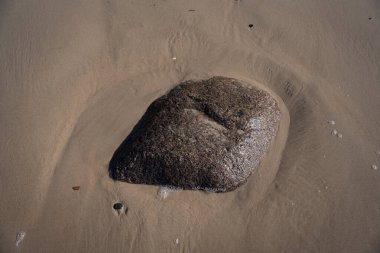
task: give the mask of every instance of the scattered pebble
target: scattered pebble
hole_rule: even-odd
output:
[[[330,120],[328,123],[331,125],[335,125],[337,123],[333,120]]]
[[[374,164],[371,166],[373,170],[378,170],[378,166]]]
[[[372,20],[372,17],[367,18],[370,20]]]
[[[179,238],[176,239],[176,244],[179,244]]]
[[[332,135],[337,135],[338,133],[338,132],[335,128],[332,132]]]
[[[21,231],[17,233],[16,236],[16,246],[20,246],[19,245],[24,238],[26,234],[26,232],[22,231]]]
[[[336,136],[338,136],[338,138],[342,139],[343,137],[344,136],[340,133]]]
[[[249,26],[248,24],[249,28],[253,28],[253,24],[249,24]]]
[[[190,10],[187,10],[191,12],[196,11],[195,9],[188,9]]]
[[[113,206],[114,209],[116,210],[120,210],[125,206],[123,204],[119,202],[120,203],[115,203]]]
[[[176,60],[177,58],[176,57],[172,57],[172,60]]]
[[[78,191],[80,188],[80,186],[74,186],[72,188],[74,191]]]

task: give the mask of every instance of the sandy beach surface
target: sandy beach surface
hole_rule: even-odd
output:
[[[380,161],[380,2],[376,0],[240,0],[105,0],[83,1],[45,0],[0,1],[0,252],[306,252],[380,252]],[[173,191],[164,199],[158,194],[159,186],[136,185],[113,181],[108,175],[108,164],[114,152],[129,133],[151,102],[181,82],[190,79],[204,79],[217,75],[236,78],[269,91],[279,102],[282,114],[279,132],[259,167],[245,185],[232,192],[218,194],[199,191]],[[115,202],[122,202],[129,210],[118,213],[112,208]],[[25,235],[16,247],[16,234],[24,231]]]

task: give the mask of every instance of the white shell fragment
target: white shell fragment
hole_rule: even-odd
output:
[[[336,136],[338,136],[338,138],[342,139],[343,137],[344,136],[340,133]]]
[[[166,199],[169,195],[169,193],[173,192],[177,192],[182,190],[183,189],[174,187],[166,186],[160,186],[157,193],[160,199]]]
[[[172,57],[172,60],[176,60],[177,58],[176,57]]]
[[[373,170],[378,170],[378,166],[374,164],[371,166]]]
[[[26,234],[26,232],[22,231],[21,231],[17,233],[16,236],[16,246],[20,246],[19,245],[24,238]]]
[[[337,123],[333,120],[330,120],[328,123],[331,125],[335,125]]]
[[[333,135],[337,135],[338,133],[339,132],[335,129],[333,130],[332,130],[331,134]]]
[[[176,239],[176,244],[179,244],[179,238]]]
[[[169,189],[166,187],[161,187],[163,186],[159,187],[158,194],[158,196],[162,199],[166,199],[168,197],[169,193]]]

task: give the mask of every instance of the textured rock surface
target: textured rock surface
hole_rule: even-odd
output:
[[[192,189],[204,189],[219,192],[230,191],[235,189],[246,181],[249,176],[258,165],[261,158],[265,153],[277,131],[280,118],[280,112],[276,101],[265,91],[243,85],[236,79],[220,77],[215,77],[207,80],[184,82],[153,102],[132,132],[115,152],[111,160],[109,169],[110,175],[113,179],[132,183],[162,185]]]

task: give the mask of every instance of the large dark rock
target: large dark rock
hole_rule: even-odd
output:
[[[221,192],[233,190],[244,183],[257,166],[270,144],[277,131],[280,117],[280,112],[276,101],[265,91],[244,85],[236,79],[220,77],[215,77],[207,80],[197,81],[187,81],[177,86],[167,94],[154,101],[148,108],[145,114],[132,132],[115,152],[110,163],[109,172],[113,179],[139,184],[147,184],[171,186],[187,189],[203,189]]]

